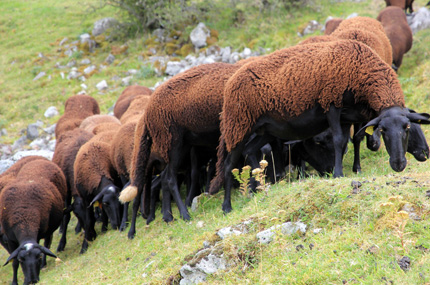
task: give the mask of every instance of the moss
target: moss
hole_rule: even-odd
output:
[[[190,43],[183,45],[180,50],[179,52],[179,56],[180,55],[184,57],[193,52],[194,50],[194,46]]]
[[[207,43],[209,46],[214,44],[219,40],[215,37],[212,36],[207,39]]]
[[[219,39],[219,32],[217,30],[213,29],[211,29],[210,32],[211,37],[213,37],[217,39]]]
[[[178,50],[178,47],[176,43],[172,42],[166,44],[164,49],[165,51],[168,55],[172,55],[174,52]]]
[[[94,39],[97,44],[100,44],[106,41],[106,37],[103,35],[99,35],[94,38]]]

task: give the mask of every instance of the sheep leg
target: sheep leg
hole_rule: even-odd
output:
[[[191,166],[190,173],[191,184],[189,190],[186,200],[185,204],[187,207],[191,207],[191,204],[195,196],[196,197],[199,193],[199,171],[197,154],[195,148],[192,148],[190,152],[190,162]]]
[[[333,141],[335,149],[335,167],[333,177],[337,178],[338,177],[343,177],[343,172],[342,161],[345,148],[348,140],[348,136],[344,136],[344,132],[340,122],[341,113],[341,109],[337,108],[333,105],[331,105],[329,111],[327,115],[328,122],[333,135]]]
[[[212,158],[211,160],[210,158],[209,164],[207,170],[206,184],[205,193],[208,193],[210,185],[210,183],[212,179],[215,175],[216,167],[216,158]]]
[[[84,225],[85,233],[84,242],[83,240],[82,247],[80,253],[82,254],[86,252],[88,248],[88,241],[92,241],[96,238],[97,234],[94,229],[95,223],[95,219],[93,207],[92,206],[90,207],[86,207],[86,216]]]
[[[223,208],[224,213],[228,213],[232,211],[231,200],[231,189],[233,186],[233,180],[234,178],[231,172],[237,165],[240,159],[242,154],[242,150],[244,149],[244,142],[240,142],[230,153],[228,153],[225,159],[225,167],[224,171],[225,181],[225,188],[224,201],[222,205],[222,210]]]
[[[102,224],[101,231],[104,232],[102,233],[107,232],[108,228],[108,224],[109,220],[106,212],[102,209],[101,210],[101,216]]]
[[[12,285],[18,285],[17,277],[19,265],[19,262],[17,258],[13,259],[13,264],[12,262],[13,268],[13,278]]]
[[[138,187],[138,193],[133,202],[132,220],[131,221],[130,228],[128,233],[128,237],[129,239],[133,239],[135,235],[136,231],[135,227],[136,223],[137,215],[140,205],[141,198],[143,190],[143,187]]]
[[[361,172],[360,153],[360,147],[361,139],[354,135],[359,131],[360,127],[361,124],[357,123],[358,124],[354,124],[354,130],[353,143],[354,153],[353,172],[355,173],[359,173]]]
[[[171,194],[170,192],[165,185],[163,186],[162,187],[162,194],[163,192],[162,199],[162,208],[163,220],[167,223],[173,221],[173,218],[171,206]],[[162,180],[164,180],[163,177]]]
[[[45,248],[50,249],[52,242],[53,235],[51,234],[49,235],[47,235],[44,240],[44,247],[47,247]],[[47,265],[46,258],[46,254],[44,254],[43,257],[41,268],[47,267],[45,266]]]
[[[119,230],[121,232],[125,230],[127,222],[129,202],[126,202],[124,205],[123,210],[123,214],[121,224]]]
[[[153,182],[151,188],[150,207],[150,211],[147,220],[147,224],[151,223],[155,218],[156,204],[158,202],[161,188],[161,176],[159,175],[153,179]]]

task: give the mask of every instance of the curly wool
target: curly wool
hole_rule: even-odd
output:
[[[393,62],[397,68],[402,64],[403,55],[411,49],[413,41],[413,36],[412,31],[408,24],[406,16],[403,10],[402,11],[399,7],[391,6],[387,7],[378,14],[377,20],[380,21],[391,44],[393,57]]]
[[[341,22],[338,27],[338,28],[330,35],[339,39],[345,39],[356,40],[365,44],[372,48],[385,62],[391,65],[392,61],[392,51],[390,42],[381,23],[374,19],[367,17],[355,17],[353,18],[347,19]]]
[[[114,124],[121,125],[121,122],[116,117],[109,115],[96,114],[85,118],[80,124],[80,128],[95,134],[93,131],[96,126],[103,124]]]
[[[127,110],[128,109],[131,102],[138,97],[144,95],[142,96],[147,96],[151,95],[153,91],[150,89],[146,87],[138,85],[133,85],[124,89],[124,90],[117,100],[114,107],[114,116],[120,119]]]
[[[257,119],[266,114],[284,120],[295,117],[318,104],[327,112],[331,103],[338,108],[342,107],[343,93],[348,90],[353,92],[357,103],[362,102],[368,105],[369,109],[379,113],[384,108],[395,106],[404,106],[404,97],[400,84],[394,71],[375,54],[372,49],[361,43],[351,40],[339,40],[334,42],[300,45],[277,51],[260,59],[243,66],[230,78],[225,87],[221,129],[222,134],[229,152],[250,132]]]
[[[34,160],[44,160],[48,161],[49,160],[45,158],[40,156],[33,156],[35,155],[31,156],[24,157],[15,163],[4,172],[0,175],[0,193],[4,187],[5,187],[7,183],[15,179],[22,167],[26,165],[28,163]]]
[[[110,156],[113,164],[119,175],[129,178],[130,169],[132,160],[132,155],[134,147],[134,136],[137,123],[135,120],[134,122],[130,122],[123,125],[121,127],[115,135],[111,144],[111,151]]]
[[[339,25],[343,20],[342,18],[333,18],[326,22],[325,26],[324,35],[329,35],[334,31],[336,30]]]
[[[142,116],[150,100],[151,96],[146,96],[142,95],[132,100],[128,108],[121,117],[120,121],[121,121],[122,125],[132,120],[134,120],[134,118],[138,116]]]

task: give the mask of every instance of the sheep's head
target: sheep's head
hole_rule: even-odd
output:
[[[44,255],[48,255],[53,257],[57,257],[49,249],[38,244],[34,242],[29,242],[20,245],[9,257],[4,265],[6,265],[12,260],[16,258],[21,265],[22,270],[25,277],[24,284],[38,283],[39,279],[40,270],[43,266]]]
[[[393,170],[400,172],[403,171],[407,164],[407,161],[405,157],[405,153],[410,150],[408,146],[409,137],[413,137],[422,143],[418,145],[426,144],[424,136],[420,139],[417,134],[417,130],[411,131],[411,123],[424,124],[430,124],[430,115],[425,113],[415,113],[411,112],[407,109],[398,107],[393,107],[382,110],[380,115],[376,118],[372,120],[361,129],[357,134],[358,137],[363,136],[365,132],[366,132],[372,135],[374,130],[378,129],[381,133],[384,140],[387,151],[390,156],[390,164]],[[424,143],[421,141],[424,137]],[[428,146],[426,150],[428,154]]]
[[[113,184],[105,186],[93,200],[90,205],[91,206],[97,201],[99,201],[103,210],[105,211],[110,221],[111,225],[113,229],[118,229],[121,222],[121,215],[122,211],[121,210],[122,206],[119,201],[118,197],[120,192],[120,188],[119,188]]]

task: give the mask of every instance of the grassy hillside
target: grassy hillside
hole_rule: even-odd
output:
[[[270,188],[268,194],[260,193],[251,198],[244,198],[237,190],[233,196],[233,212],[226,216],[221,212],[222,193],[211,197],[205,197],[189,222],[182,221],[173,205],[175,221],[169,224],[163,222],[159,213],[152,225],[146,226],[144,220],[138,219],[136,239],[128,241],[127,234],[111,231],[99,235],[86,254],[79,255],[82,236],[73,234],[74,220],[69,228],[69,237],[65,252],[59,254],[60,261],[48,260],[48,267],[41,272],[41,284],[129,284],[133,283],[160,284],[177,275],[180,268],[206,241],[215,242],[218,229],[251,219],[251,225],[248,233],[223,240],[219,244],[230,263],[228,270],[219,272],[209,277],[208,283],[215,284],[275,284],[304,283],[308,284],[375,283],[421,284],[430,282],[430,240],[429,199],[426,195],[430,185],[429,162],[420,163],[408,154],[408,166],[404,172],[396,173],[391,170],[386,152],[383,147],[375,154],[362,146],[362,174],[352,174],[352,150],[347,153],[344,164],[345,178],[334,179],[314,177],[298,182],[293,174]],[[80,82],[64,80],[55,66],[56,62],[67,63],[68,59],[60,56],[57,43],[64,38],[77,39],[80,34],[91,31],[94,21],[107,16],[118,16],[117,11],[108,7],[92,13],[89,4],[96,5],[98,0],[82,1],[45,1],[0,1],[0,82],[2,89],[0,97],[0,128],[6,128],[10,136],[0,138],[0,143],[10,143],[19,137],[20,130],[38,119],[52,124],[59,118],[45,119],[42,114],[52,104],[62,112],[64,102],[67,97],[81,91]],[[276,49],[293,45],[300,41],[297,32],[313,19],[323,23],[327,16],[345,17],[353,12],[373,17],[384,7],[384,1],[340,2],[314,0],[312,6],[293,9],[288,15],[282,9],[261,15],[257,8],[246,10],[243,24],[232,25],[226,19],[206,24],[220,33],[218,45],[241,48],[248,46]],[[123,76],[129,68],[142,69],[142,64],[137,59],[145,50],[145,36],[134,39],[110,43],[108,47],[88,57],[95,63],[102,63],[112,47],[128,44],[128,54],[117,55],[117,61],[102,71],[87,79],[88,93],[98,100],[104,114],[111,107],[124,87],[112,79],[115,75]],[[414,34],[414,46],[404,59],[399,75],[408,106],[422,112],[429,112],[430,88],[430,29]],[[307,234],[290,236],[278,235],[270,245],[260,245],[255,236],[259,231],[284,222],[300,220],[308,226]],[[413,208],[419,220],[407,219],[404,228],[397,219],[397,212],[407,204]],[[12,279],[12,267],[8,266],[0,268],[0,284],[8,284]],[[403,255],[411,258],[411,269],[405,273],[396,263]],[[107,92],[98,93],[94,85],[105,78],[111,87]],[[151,86],[161,78],[152,77],[134,80],[139,84]],[[363,184],[358,193],[352,191],[351,180],[359,181]],[[41,70],[49,74],[36,82],[32,80]],[[418,0],[413,3],[416,10],[428,1]],[[8,253],[0,248],[0,261],[7,259]],[[55,235],[53,249],[58,245],[59,235]],[[423,126],[427,139],[429,127]],[[20,268],[19,275],[22,284],[23,276]],[[323,229],[317,235],[313,229]],[[99,223],[95,229],[100,233]]]

